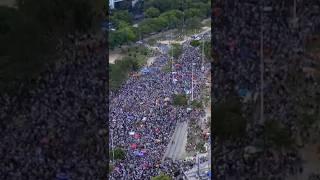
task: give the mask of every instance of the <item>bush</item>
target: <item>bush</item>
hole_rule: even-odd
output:
[[[196,150],[201,152],[201,153],[205,152],[205,149],[204,144],[206,143],[203,142],[201,142],[196,145]]]
[[[212,48],[212,46],[210,41],[206,41],[205,43],[204,41],[204,52],[207,59],[211,62],[213,61],[212,50],[211,46]]]
[[[220,140],[234,140],[239,139],[245,136],[246,132],[246,127],[247,123],[246,119],[242,117],[241,108],[241,104],[239,98],[230,98],[223,102],[219,103],[215,105],[214,104],[215,108],[213,110],[212,116],[215,123],[215,134],[219,139]]]
[[[109,75],[109,81],[110,89],[113,90],[118,90],[121,86],[124,81],[128,78],[128,74],[133,71],[137,71],[146,64],[146,57],[143,53],[147,52],[144,48],[140,48],[137,54],[132,54],[126,57],[125,57],[121,60],[116,61],[115,64],[111,64],[110,66]],[[132,48],[135,49],[139,47],[137,47]]]
[[[111,160],[114,153],[114,159],[118,159],[123,160],[125,159],[126,154],[124,150],[120,148],[115,148],[112,153],[112,150],[110,153]]]
[[[111,164],[109,164],[109,173],[110,173],[114,170],[114,166]]]
[[[151,180],[171,180],[171,179],[168,175],[160,174],[159,176],[153,177],[152,176]]]
[[[173,104],[177,106],[183,106],[187,105],[187,101],[188,102],[187,98],[185,94],[177,94],[173,96]]]
[[[292,140],[288,129],[287,129],[277,121],[275,120],[269,120],[271,121],[266,121],[265,126],[264,133],[267,141],[268,141],[276,148],[286,148],[290,147],[293,143],[293,140]]]
[[[190,43],[190,45],[194,47],[198,47],[200,45],[200,41],[198,40],[192,40]]]
[[[171,72],[172,68],[171,70],[171,63],[167,63],[164,67],[163,65],[162,71],[163,71],[167,73]]]
[[[194,108],[202,108],[202,103],[199,101],[194,100],[194,101],[191,102],[191,106]]]
[[[148,8],[145,12],[145,15],[150,18],[154,18],[159,16],[160,14],[160,13],[159,9],[152,7]]]
[[[171,51],[170,49],[170,54],[172,54],[174,58],[178,58],[182,53],[182,46],[179,44],[172,44]]]

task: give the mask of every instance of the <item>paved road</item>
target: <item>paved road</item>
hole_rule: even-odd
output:
[[[172,137],[169,143],[166,151],[162,160],[163,160],[166,158],[170,158],[174,160],[181,159],[187,142],[187,135],[188,123],[187,121],[185,122],[178,122]]]

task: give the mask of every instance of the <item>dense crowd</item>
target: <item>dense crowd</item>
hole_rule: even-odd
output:
[[[229,96],[236,96],[251,97],[249,101],[243,101],[242,105],[243,115],[250,122],[247,127],[247,135],[241,139],[231,143],[215,144],[217,150],[222,149],[221,155],[212,155],[216,162],[215,173],[218,179],[257,179],[263,177],[269,179],[282,179],[303,172],[302,161],[297,149],[293,148],[283,152],[274,151],[271,147],[261,146],[263,139],[262,133],[264,128],[264,121],[275,120],[291,131],[290,135],[293,139],[298,132],[298,126],[293,119],[297,119],[297,111],[296,107],[298,95],[293,93],[292,89],[303,88],[301,84],[292,84],[292,72],[302,72],[304,65],[300,60],[304,60],[304,40],[307,35],[313,33],[319,25],[319,4],[313,4],[308,1],[299,1],[297,7],[299,20],[295,29],[289,20],[292,16],[292,4],[285,4],[284,2],[275,0],[265,1],[235,0],[237,1],[217,1],[213,10],[213,36],[215,61],[213,79],[213,96],[214,104],[222,102]],[[260,45],[262,36],[263,38],[263,64],[264,82],[263,86],[264,106],[264,120],[260,122],[259,109],[261,88],[260,84],[261,62],[261,52]],[[263,152],[254,154],[246,159],[243,149],[248,146],[253,146],[263,148]],[[261,7],[272,7],[271,9]]]
[[[105,154],[105,148],[107,131],[103,127],[104,123],[107,118],[106,107],[107,102],[106,83],[106,69],[105,42],[98,37],[89,34],[87,35],[71,35],[58,46],[57,50],[60,54],[61,59],[54,65],[50,64],[42,75],[35,81],[35,87],[28,91],[21,91],[18,96],[12,97],[5,95],[1,95],[0,99],[1,147],[0,155],[1,159],[0,172],[0,179],[98,179],[102,179],[108,177],[104,166],[108,163]]]
[[[139,77],[130,77],[117,92],[111,92],[110,97],[110,136],[112,139],[109,144],[109,148],[116,147],[120,147],[125,150],[126,156],[124,160],[115,160],[114,165],[114,169],[110,175],[110,179],[122,179],[125,177],[130,177],[130,179],[148,179],[163,172],[173,177],[173,175],[183,167],[190,167],[190,162],[172,162],[169,158],[161,162],[177,122],[187,121],[193,118],[196,119],[204,115],[204,111],[200,109],[195,109],[189,110],[185,107],[176,106],[172,103],[174,94],[187,94],[190,98],[192,85],[191,80],[193,70],[194,86],[194,99],[200,99],[200,92],[204,85],[205,73],[210,70],[210,63],[204,62],[205,69],[201,70],[201,50],[190,46],[189,42],[183,43],[183,51],[179,58],[173,60],[173,72],[162,71],[164,67],[171,64],[169,54],[162,54],[158,56],[149,68],[149,72]],[[164,50],[168,48],[158,47]]]
[[[320,178],[320,174],[319,174],[314,173],[310,175],[308,179],[309,180],[319,180]]]

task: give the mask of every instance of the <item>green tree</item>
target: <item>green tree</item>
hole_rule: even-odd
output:
[[[191,8],[189,10],[188,8],[185,12],[185,15],[186,19],[197,17],[203,17],[200,10],[201,9]]]
[[[200,45],[200,41],[198,40],[192,40],[190,43],[190,45],[194,47],[198,47]]]
[[[211,42],[210,41],[206,41],[205,43],[204,41],[204,52],[206,57],[209,61],[213,61],[212,53]]]
[[[172,71],[172,66],[171,68],[172,64],[171,63],[167,63],[164,67],[163,65],[162,71],[168,73]]]
[[[114,158],[117,159],[124,160],[126,158],[126,154],[124,150],[120,148],[115,148],[112,153],[112,151],[111,150],[110,155],[111,159],[114,153]]]
[[[177,106],[183,106],[187,105],[188,100],[187,99],[186,95],[184,94],[175,94],[173,97],[173,104]]]
[[[132,26],[131,26],[127,23],[123,21],[120,21],[118,26],[120,27],[115,31],[111,31],[109,34],[108,38],[109,44],[109,48],[112,49],[115,47],[123,45],[123,44],[131,42],[137,40],[138,38],[136,33]]]
[[[160,14],[160,13],[159,9],[152,7],[148,8],[145,12],[145,15],[149,18],[154,18],[159,16]]]
[[[114,170],[114,166],[111,164],[109,164],[109,173],[110,173]]]
[[[179,26],[182,22],[183,13],[181,11],[177,10],[169,10],[171,11],[167,11],[161,14],[160,17],[165,18],[168,23],[167,26],[169,28],[175,28]]]
[[[225,101],[226,102],[221,102],[215,105],[215,107],[213,110],[213,114],[212,116],[214,119],[215,124],[214,131],[219,140],[223,141],[224,140],[233,140],[241,138],[245,136],[246,132],[246,127],[247,123],[246,119],[242,117],[241,108],[240,110],[241,105],[240,101],[238,97],[234,97],[236,98],[230,98]]]
[[[110,17],[110,21],[116,25],[118,26],[121,21],[124,22],[129,23],[127,24],[132,24],[132,19],[133,19],[131,14],[126,10],[120,10],[113,12],[111,16]]]
[[[119,25],[119,27],[118,32],[119,32],[122,37],[123,35],[124,41],[124,43],[136,40],[136,37],[137,39],[135,32],[134,34],[133,26],[132,28],[129,24],[125,23],[122,23],[122,21]]]
[[[193,2],[190,7],[190,9],[196,9],[197,13],[196,11],[196,16],[201,17],[201,18],[208,17],[210,15],[211,9],[211,3],[208,7],[208,3],[200,2]]]
[[[153,31],[152,27],[150,27],[148,23],[149,23],[153,20],[150,19],[146,19],[142,21],[139,25],[139,27],[138,27],[142,35],[143,34],[148,34],[152,32]]]
[[[200,143],[197,143],[196,148],[196,150],[200,151],[201,153],[205,152],[205,149],[204,144],[206,143],[202,142],[198,142]]]
[[[274,120],[270,120],[265,122],[264,135],[266,139],[267,143],[269,143],[275,147],[276,148],[287,148],[292,146],[293,144],[293,140],[291,139],[290,132],[281,124],[278,121]]]
[[[139,70],[144,64],[145,62],[145,55],[140,54],[140,53],[144,53],[147,51],[144,49],[139,49],[138,52],[140,52],[136,54],[136,57],[130,57],[132,56],[124,57],[123,59],[115,61],[115,64],[110,64],[109,77],[109,85],[111,90],[118,90],[126,79],[127,79],[130,72]]]
[[[199,101],[195,100],[191,102],[191,106],[194,108],[202,108],[203,107],[201,102]]]
[[[172,46],[170,50],[170,55],[172,52],[172,54],[174,58],[178,58],[182,53],[182,46],[179,44],[172,44]]]
[[[163,12],[174,9],[178,9],[181,5],[181,2],[177,1],[167,0],[160,0],[162,1],[156,0],[145,0],[144,5],[144,9],[146,10],[151,7],[152,7],[156,8],[160,10],[160,12]]]
[[[109,85],[111,90],[117,90],[122,84],[124,80],[128,77],[128,72],[124,69],[120,69],[122,68],[118,65],[117,64],[113,65],[111,63],[109,73]]]
[[[196,29],[201,27],[201,19],[196,17],[192,18],[190,18],[186,20],[186,25],[188,29]]]
[[[158,175],[160,176],[152,177],[151,180],[171,180],[170,176],[162,174]]]
[[[157,27],[158,31],[161,30],[165,29],[168,25],[169,23],[168,19],[167,19],[163,17],[159,17],[154,19],[154,23]]]

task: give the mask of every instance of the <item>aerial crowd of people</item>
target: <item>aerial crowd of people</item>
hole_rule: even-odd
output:
[[[110,105],[109,109],[110,117],[110,138],[109,145],[110,149],[121,148],[126,152],[126,156],[124,160],[113,160],[114,169],[110,175],[110,179],[122,179],[129,176],[133,179],[148,179],[163,173],[173,177],[178,170],[192,168],[192,163],[181,161],[173,161],[169,159],[162,160],[168,144],[175,128],[177,122],[187,121],[191,119],[198,119],[205,114],[202,109],[189,109],[185,106],[182,107],[173,105],[173,96],[176,94],[186,94],[190,99],[192,87],[192,73],[194,82],[193,93],[194,99],[199,101],[201,90],[204,86],[205,73],[210,71],[210,63],[207,61],[203,62],[204,67],[201,71],[202,62],[200,49],[190,46],[190,41],[183,43],[183,51],[179,58],[171,61],[169,53],[161,54],[156,58],[152,65],[148,67],[149,71],[139,77],[130,77],[119,90],[110,94]],[[172,71],[163,71],[164,67],[172,64],[173,61],[173,67]],[[169,50],[159,43],[159,49]],[[204,37],[209,38],[208,34]]]
[[[313,4],[306,1],[299,1],[297,12],[299,20],[296,27],[287,19],[292,19],[292,5],[284,4],[284,1],[263,1],[238,0],[234,1],[217,1],[213,10],[213,45],[214,56],[213,77],[213,97],[214,105],[225,101],[226,97],[235,96],[251,97],[249,101],[242,101],[242,116],[246,118],[248,123],[245,136],[236,141],[214,144],[216,151],[213,156],[215,166],[214,171],[217,179],[257,179],[261,178],[274,179],[282,179],[303,173],[302,157],[297,148],[293,147],[281,152],[276,151],[271,147],[264,147],[263,138],[264,123],[271,120],[275,120],[289,130],[290,137],[294,139],[298,133],[306,134],[308,130],[300,130],[296,120],[298,115],[296,106],[302,102],[298,95],[293,93],[292,89],[300,89],[304,87],[306,91],[312,85],[314,89],[319,88],[314,79],[307,76],[302,78],[310,80],[309,87],[305,84],[294,84],[292,78],[292,72],[302,72],[304,67],[305,52],[304,41],[307,35],[313,33],[319,25],[319,4]],[[253,146],[262,151],[245,158],[247,153],[243,150],[248,146]],[[264,112],[262,120],[260,114],[260,96],[263,89]],[[314,110],[320,107],[310,102],[309,107]],[[261,73],[263,73],[263,83],[261,79]],[[263,58],[263,67],[260,59]],[[261,44],[263,44],[263,49],[261,52]]]
[[[105,153],[105,149],[100,147],[105,147],[107,132],[103,125],[107,116],[106,108],[107,100],[106,84],[103,83],[107,80],[104,72],[106,72],[105,50],[105,43],[102,38],[89,35],[77,35],[71,36],[57,47],[57,51],[61,53],[61,59],[54,66],[50,64],[45,71],[36,81],[37,86],[28,91],[21,90],[18,95],[13,97],[2,94],[0,98],[1,134],[1,149],[0,153],[1,161],[0,179],[102,179],[108,177],[104,167],[108,162]]]

